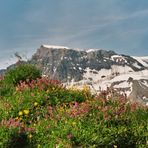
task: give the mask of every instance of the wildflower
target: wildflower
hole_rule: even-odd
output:
[[[29,114],[29,110],[25,110],[23,111],[25,115],[28,115]]]
[[[117,148],[117,145],[114,145],[114,148]]]
[[[23,112],[21,111],[19,111],[19,116],[22,116],[23,114]]]
[[[22,128],[25,128],[25,124],[23,122],[21,125]]]
[[[28,128],[30,127],[27,128],[26,126],[25,131],[30,132],[34,130],[33,128]],[[31,134],[30,133],[30,135],[31,135]]]
[[[50,118],[49,117],[48,113],[47,115],[46,113],[44,117],[46,118],[44,119],[46,119]]]
[[[33,93],[31,93],[31,96],[34,97],[36,95]]]
[[[38,104],[36,101],[34,104],[35,108]]]
[[[75,126],[76,124],[76,122],[72,122],[72,125]]]
[[[71,139],[73,137],[72,134],[68,134],[67,137],[69,139]]]
[[[32,134],[29,134],[28,137],[30,140],[32,138]]]
[[[17,117],[14,119],[18,120],[20,118]]]

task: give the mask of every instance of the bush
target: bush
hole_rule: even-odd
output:
[[[12,94],[14,90],[14,85],[10,83],[11,84],[8,84],[3,81],[1,81],[0,84],[0,97],[5,96],[7,96],[12,95]]]
[[[28,80],[30,81],[39,77],[41,77],[41,71],[36,68],[35,66],[27,64],[22,64],[20,65],[19,65],[15,68],[14,69],[10,69],[5,75],[4,77],[4,81],[8,84],[14,84],[16,86],[20,81],[24,81]]]

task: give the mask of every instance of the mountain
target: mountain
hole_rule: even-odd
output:
[[[64,83],[67,86],[76,86],[81,88],[85,85],[89,86],[94,93],[98,93],[103,90],[107,90],[108,87],[111,90],[117,90],[120,94],[125,95],[132,101],[139,102],[143,104],[148,104],[148,57],[133,57],[126,55],[118,54],[113,51],[108,51],[100,49],[99,50],[93,49],[85,50],[75,49],[71,49],[67,47],[59,46],[42,45],[32,57],[29,62],[38,66],[43,71],[43,75],[50,77],[52,79],[57,79]]]
[[[41,46],[28,62],[29,63],[37,65],[42,71],[43,76],[47,76],[52,79],[57,79],[61,81],[65,85],[68,87],[71,86],[75,86],[81,88],[85,85],[89,86],[93,93],[99,93],[105,90],[106,92],[109,88],[110,95],[109,93],[108,96],[113,95],[114,91],[118,92],[119,95],[125,96],[132,101],[140,102],[140,103],[148,105],[148,57],[132,57],[127,55],[119,54],[113,51],[109,51],[100,49],[91,49],[87,50],[77,49],[72,49],[67,47],[61,46],[41,45]],[[16,65],[12,65],[6,69],[12,68]],[[5,72],[4,70],[0,72]]]
[[[94,70],[99,71],[100,75],[99,77],[105,77],[111,74],[120,73],[124,73],[130,71],[140,71],[145,69],[145,66],[132,57],[124,55],[119,55],[114,52],[115,51],[95,50],[86,50],[88,51],[70,49],[66,47],[48,46],[42,45],[33,56],[31,60],[31,63],[39,65],[43,71],[44,74],[49,76],[52,78],[58,79],[62,81],[63,82],[72,81],[70,80],[78,81],[82,80],[87,72],[88,71]],[[101,72],[103,69],[107,70],[106,72],[107,72],[105,75],[104,71],[101,76]],[[110,72],[108,73],[108,69]]]

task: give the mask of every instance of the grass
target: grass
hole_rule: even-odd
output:
[[[136,103],[128,103],[126,99],[120,96],[107,99],[102,91],[103,95],[96,96],[92,95],[89,89],[85,87],[81,90],[74,88],[65,88],[58,80],[50,80],[46,78],[37,78],[36,80],[26,81],[22,81],[14,85],[11,92],[4,90],[3,85],[0,85],[0,89],[8,94],[1,94],[0,99],[0,147],[10,147],[14,148],[25,147],[35,148],[44,147],[58,147],[62,148],[79,147],[89,147],[93,148],[104,147],[135,147],[144,148],[148,146],[148,108],[142,106]],[[5,80],[1,80],[1,82]]]

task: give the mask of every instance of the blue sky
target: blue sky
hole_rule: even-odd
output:
[[[113,50],[119,53],[127,54],[132,55],[143,56],[148,55],[148,0],[1,0],[0,3],[0,58],[1,60],[12,55],[16,51],[26,54],[30,54],[36,51],[36,49],[42,44],[62,45],[67,46],[73,48],[86,48],[84,49],[93,48],[100,48],[109,50]]]

